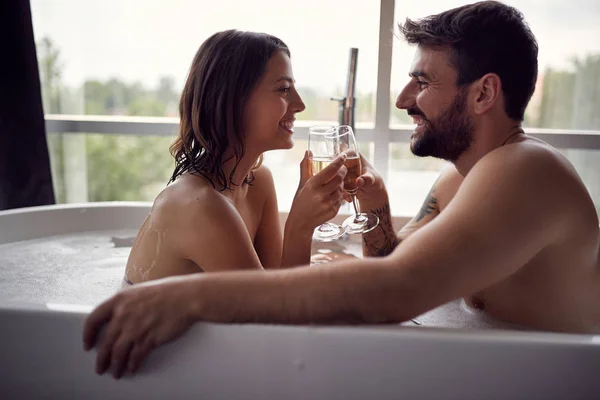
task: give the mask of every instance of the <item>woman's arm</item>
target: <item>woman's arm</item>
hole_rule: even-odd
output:
[[[282,263],[282,246],[283,240],[276,193],[272,175],[269,169],[263,164],[259,169],[255,171],[255,187],[251,189],[256,189],[264,196],[261,219],[254,240],[254,247],[264,269],[279,268]]]
[[[300,184],[285,224],[283,240],[281,238],[281,230],[275,190],[271,172],[262,166],[257,172],[256,178],[261,187],[263,192],[267,193],[260,224],[255,239],[255,249],[265,268],[288,267],[309,264],[310,258],[313,230],[319,225],[334,217],[337,213],[341,204],[341,187],[346,170],[343,164],[345,157],[340,157],[312,178],[309,172],[309,158],[307,153],[301,164],[301,177]]]
[[[285,225],[282,266],[296,266],[310,263],[310,257],[313,231],[318,226],[332,219],[338,212],[343,201],[342,194],[342,184],[347,171],[343,164],[346,158],[345,154],[339,157],[315,176],[310,175],[310,155],[307,151],[300,165],[300,183]]]

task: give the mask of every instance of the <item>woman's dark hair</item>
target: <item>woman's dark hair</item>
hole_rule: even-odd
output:
[[[534,36],[520,12],[514,8],[496,1],[483,1],[453,9],[415,21],[408,19],[398,27],[408,43],[451,49],[451,61],[458,74],[457,85],[462,86],[473,82],[488,73],[495,73],[500,77],[505,100],[504,108],[507,115],[514,120],[523,121],[526,107],[535,89],[538,71],[538,45]]]
[[[193,172],[203,175],[217,188],[213,178],[217,180],[219,190],[231,189],[233,176],[238,165],[246,150],[243,128],[244,107],[253,90],[265,72],[269,60],[276,51],[282,51],[290,57],[289,50],[285,43],[276,37],[267,34],[234,30],[227,30],[213,35],[202,44],[195,56],[184,87],[179,106],[180,126],[178,137],[170,147],[170,151],[175,159],[176,165],[169,182],[173,182],[179,176],[187,172]],[[227,178],[221,164],[231,159],[235,160],[235,167]],[[234,152],[227,160],[223,159],[228,148]]]

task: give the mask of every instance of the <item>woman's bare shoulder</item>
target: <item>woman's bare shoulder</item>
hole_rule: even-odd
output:
[[[274,181],[273,176],[269,168],[262,164],[259,168],[253,171],[254,176],[254,180],[252,182],[248,193],[251,194],[251,198],[254,203],[256,201],[262,204],[268,199],[276,196]]]
[[[260,263],[253,248],[251,239],[246,226],[244,220],[232,201],[203,178],[192,176],[186,176],[163,191],[154,203],[153,215],[156,209],[157,218],[153,225],[159,226],[158,230],[169,231],[169,241],[182,257],[192,261],[201,267],[205,272],[226,269],[238,269],[246,267],[260,268]]]
[[[256,186],[260,186],[264,187],[273,185],[273,176],[271,170],[267,166],[263,164],[257,169],[253,171],[254,176],[254,180],[253,185]]]
[[[208,215],[225,211],[232,208],[231,204],[224,195],[218,192],[206,178],[200,176],[188,175],[184,175],[168,186],[158,195],[154,202],[152,209],[153,222],[158,224],[182,226],[195,221]]]

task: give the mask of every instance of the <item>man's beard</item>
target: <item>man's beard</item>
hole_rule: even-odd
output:
[[[414,155],[421,157],[431,156],[449,161],[454,162],[468,149],[473,141],[472,132],[472,122],[470,117],[465,115],[467,91],[459,90],[454,100],[446,109],[445,108],[435,120],[428,120],[420,109],[416,107],[407,110],[410,115],[417,115],[422,117],[423,123],[420,134],[411,141],[411,150]]]

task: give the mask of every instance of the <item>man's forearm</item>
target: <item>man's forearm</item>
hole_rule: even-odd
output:
[[[389,255],[396,247],[400,243],[400,239],[397,236],[393,226],[389,203],[387,201],[383,206],[369,209],[368,211],[378,216],[379,220],[379,224],[374,230],[363,235],[363,255],[366,257],[381,257]]]
[[[185,282],[192,291],[190,295],[193,320],[233,323],[239,322],[286,323],[294,324],[338,322],[353,323],[401,322],[413,317],[408,290],[399,290],[396,284],[399,280],[400,269],[389,268],[384,259],[372,259],[368,260],[355,260],[333,263],[324,267],[302,267],[290,270],[268,271],[261,273],[249,271],[237,271],[224,274],[205,274]]]

